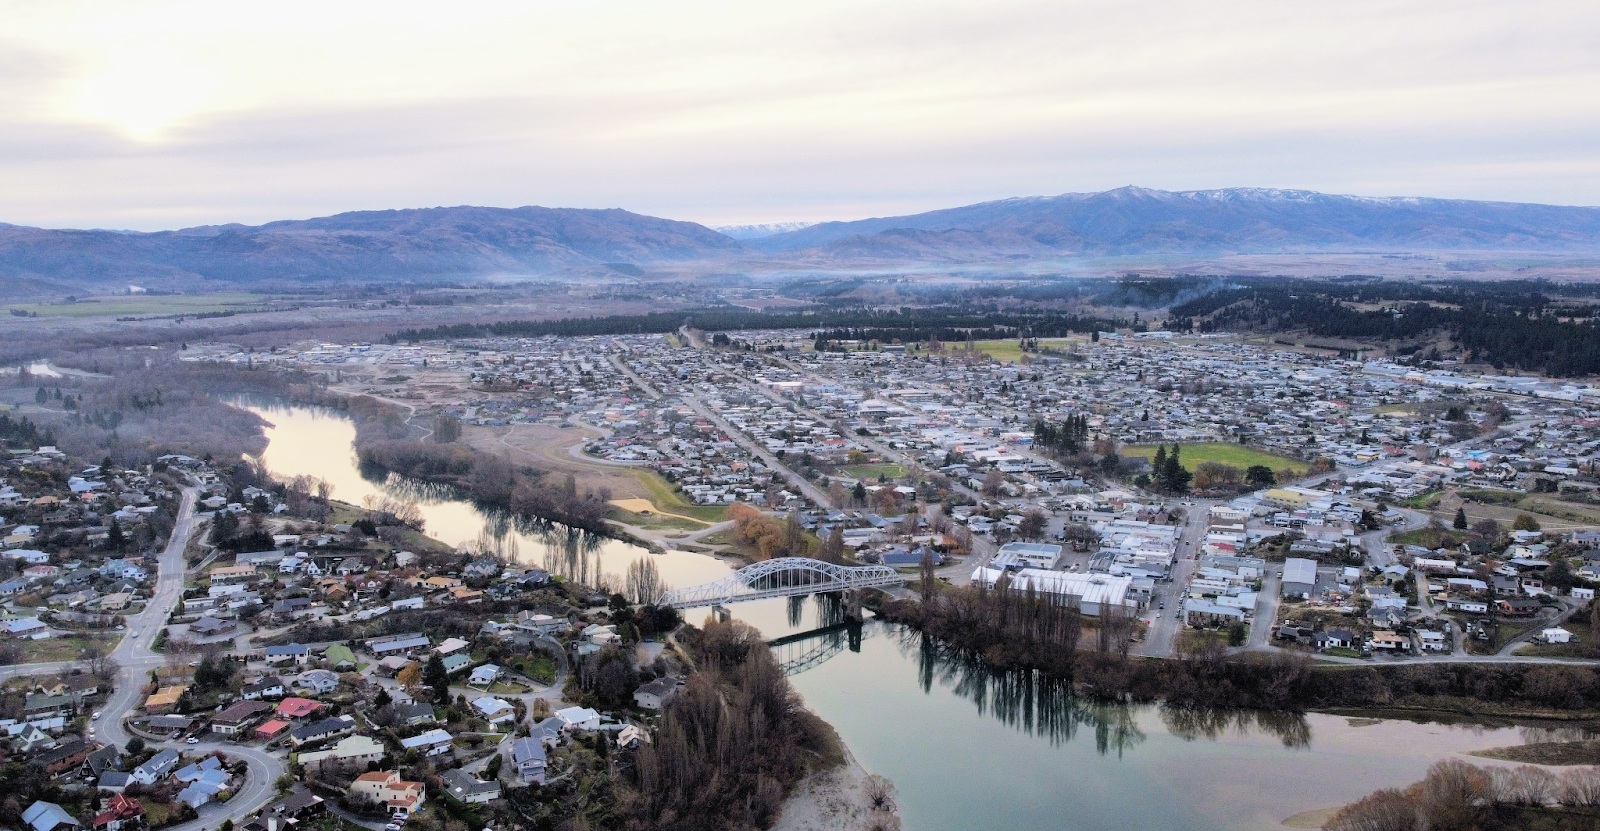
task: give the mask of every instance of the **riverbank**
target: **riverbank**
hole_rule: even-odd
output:
[[[846,759],[842,765],[810,774],[799,783],[781,809],[781,817],[769,831],[867,831],[871,817],[870,802],[866,789],[869,773],[841,741],[839,745]]]

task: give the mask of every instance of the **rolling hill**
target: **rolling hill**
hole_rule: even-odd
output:
[[[745,251],[739,242],[699,225],[639,215],[621,210],[454,207],[425,209],[355,212],[308,220],[274,222],[259,226],[226,225],[147,233],[0,226],[0,275],[17,280],[40,280],[69,285],[144,283],[303,281],[390,279],[427,280],[470,278],[502,274],[536,274],[564,268],[609,263],[638,264],[722,258]]]
[[[945,258],[955,251],[966,255],[1045,254],[1262,253],[1343,250],[1497,250],[1583,252],[1600,251],[1600,208],[1418,198],[1367,198],[1291,190],[1241,189],[1175,192],[1128,187],[1097,193],[1008,199],[906,216],[826,223],[746,241],[749,246],[773,253],[808,250],[848,257]]]

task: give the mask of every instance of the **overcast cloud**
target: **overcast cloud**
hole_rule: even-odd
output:
[[[1111,0],[1104,2],[637,2],[374,3],[0,2],[0,221],[56,227],[159,228],[304,217],[357,209],[464,204],[615,207],[711,224],[853,218],[923,210],[1009,196],[1097,190],[1131,184],[1175,190],[1235,186],[1290,187],[1372,195],[1416,195],[1600,205],[1600,2],[1339,2]]]

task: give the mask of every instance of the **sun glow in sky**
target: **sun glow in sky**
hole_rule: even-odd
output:
[[[1336,2],[1109,0],[1034,2],[582,2],[4,2],[0,3],[0,221],[53,226],[152,228],[310,216],[354,209],[464,204],[612,207],[710,223],[838,219],[930,209],[1007,196],[1097,190],[1129,184],[1172,189],[1238,186],[1302,187],[1337,192],[1600,204],[1600,4],[1589,2]]]

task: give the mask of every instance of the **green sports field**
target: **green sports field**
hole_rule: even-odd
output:
[[[1255,465],[1264,465],[1275,472],[1288,468],[1293,470],[1296,475],[1304,475],[1309,465],[1304,461],[1233,443],[1214,442],[1181,445],[1180,459],[1187,470],[1193,472],[1198,464],[1205,462],[1215,462],[1245,469]],[[1156,445],[1136,445],[1119,449],[1120,455],[1150,458],[1154,456],[1157,449]],[[1169,454],[1172,448],[1168,445]]]

